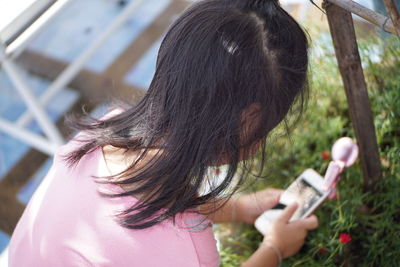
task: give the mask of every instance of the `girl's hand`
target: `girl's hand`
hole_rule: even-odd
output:
[[[298,252],[304,243],[304,242],[309,230],[312,230],[318,227],[318,220],[316,216],[312,215],[304,219],[300,219],[292,222],[288,222],[296,210],[299,204],[292,204],[287,206],[280,217],[273,223],[269,232],[264,237],[264,242],[269,242],[276,246],[281,253],[283,258],[286,258],[293,255]]]
[[[257,218],[259,216],[265,211],[275,206],[279,201],[280,196],[284,191],[280,189],[269,188],[264,190],[249,194],[244,195],[234,196],[232,200],[233,203],[232,208],[232,220],[237,221],[244,222],[249,224],[253,224]]]

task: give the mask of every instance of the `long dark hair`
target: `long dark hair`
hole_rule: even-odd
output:
[[[106,120],[85,119],[75,123],[74,128],[86,131],[87,137],[81,147],[66,156],[70,164],[75,164],[86,154],[106,145],[140,153],[140,158],[144,158],[152,148],[161,152],[138,171],[136,161],[124,172],[108,179],[98,179],[98,181],[119,185],[132,184],[135,188],[113,196],[143,195],[139,202],[122,213],[119,221],[121,225],[134,229],[147,228],[175,215],[216,199],[224,194],[225,190],[231,183],[240,161],[251,151],[254,144],[263,140],[276,125],[283,120],[296,101],[302,107],[307,90],[308,48],[307,36],[295,20],[280,7],[278,0],[209,0],[193,3],[169,28],[159,50],[155,75],[147,92],[141,101],[120,114]],[[207,171],[210,166],[217,165],[222,156],[228,161],[228,171],[223,181],[211,188],[207,194],[200,195],[199,190],[209,179]],[[257,121],[243,139],[242,119],[243,111],[253,104],[258,104]],[[243,182],[244,176],[240,176],[238,186]]]

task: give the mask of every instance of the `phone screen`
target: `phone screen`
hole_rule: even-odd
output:
[[[297,219],[303,217],[311,207],[313,207],[316,202],[324,195],[317,190],[310,184],[306,181],[300,177],[300,179],[298,179],[288,187],[286,191],[281,195],[280,203],[272,209],[283,209],[291,203],[296,202],[299,204],[299,207],[295,213],[292,218]]]

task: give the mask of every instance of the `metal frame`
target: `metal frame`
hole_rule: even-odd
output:
[[[62,135],[46,113],[44,108],[54,95],[67,85],[78,73],[101,46],[129,17],[139,6],[144,0],[134,0],[124,9],[104,31],[100,36],[91,43],[88,48],[84,51],[64,70],[39,99],[32,92],[28,83],[24,78],[25,71],[15,64],[14,58],[26,48],[28,41],[34,37],[42,27],[49,23],[51,19],[71,0],[57,0],[53,6],[48,9],[36,20],[17,38],[13,42],[6,46],[3,40],[0,39],[0,62],[1,66],[12,82],[14,86],[29,109],[20,117],[16,123],[10,122],[0,117],[0,130],[28,144],[42,152],[51,156],[55,153],[58,146],[62,145],[64,141]],[[45,134],[45,137],[32,132],[23,127],[34,117]],[[8,262],[8,246],[0,256],[0,266],[7,266]]]
[[[44,138],[39,135],[12,123],[0,118],[0,129],[9,134],[27,143],[45,153],[50,155],[54,153],[57,147],[63,143],[63,139],[60,133],[56,127],[45,112],[45,111],[31,91],[27,83],[22,76],[21,71],[11,59],[4,57],[2,61],[2,68],[11,80],[15,88],[18,92],[27,106],[29,111],[31,112],[48,139]],[[0,46],[0,56],[4,56],[4,46]]]
[[[124,9],[105,30],[101,33],[99,37],[92,42],[87,49],[80,54],[51,84],[39,99],[34,96],[23,76],[23,70],[15,64],[14,59],[17,55],[25,49],[28,41],[32,39],[41,28],[47,24],[54,15],[64,8],[69,0],[59,0],[51,7],[44,12],[43,15],[33,22],[20,36],[7,46],[0,41],[0,63],[5,72],[10,78],[15,88],[21,96],[28,108],[26,112],[20,116],[16,123],[10,122],[0,118],[0,130],[28,144],[42,152],[50,155],[54,154],[58,146],[62,145],[64,141],[59,131],[56,126],[50,119],[46,113],[44,107],[61,89],[68,85],[84,66],[84,65],[104,43],[130,16],[138,7],[143,0],[136,0],[129,3]],[[36,119],[39,125],[45,134],[45,138],[24,128],[29,123],[32,118]]]

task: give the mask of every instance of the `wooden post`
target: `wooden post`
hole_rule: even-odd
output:
[[[380,160],[372,114],[369,101],[368,94],[360,59],[351,13],[340,7],[326,1],[325,0],[324,4],[332,37],[336,55],[346,94],[349,107],[351,121],[353,125],[360,150],[361,165],[363,170],[364,186],[364,190],[373,190],[382,176]]]

